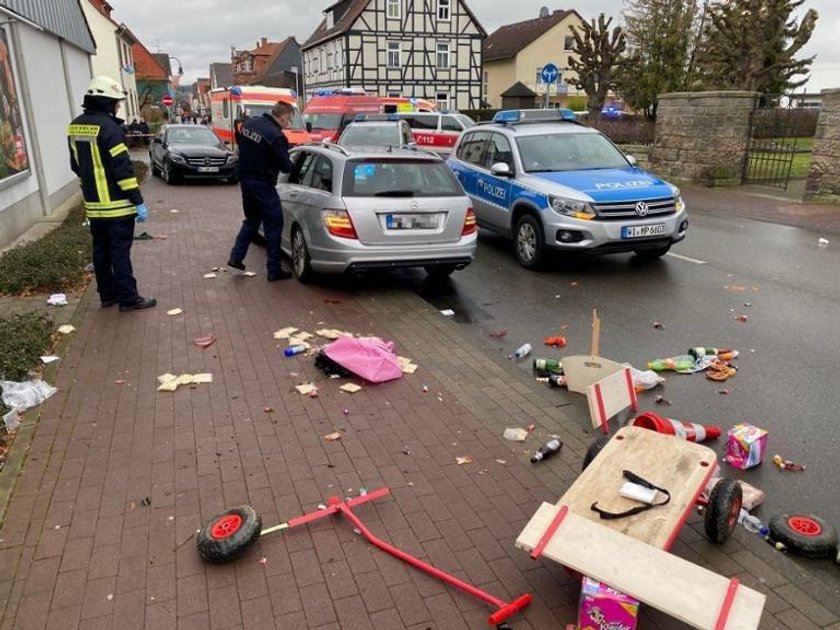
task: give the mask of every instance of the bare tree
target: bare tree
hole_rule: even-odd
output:
[[[589,119],[593,120],[600,114],[609,91],[615,88],[615,74],[622,62],[622,54],[626,48],[626,37],[619,25],[610,31],[612,18],[606,18],[605,14],[601,13],[596,24],[595,19],[582,23],[580,32],[575,26],[570,27],[574,38],[573,51],[577,55],[569,58],[569,64],[577,77],[569,82],[585,92],[588,98]]]

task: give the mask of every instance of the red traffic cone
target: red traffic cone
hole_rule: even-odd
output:
[[[716,426],[708,426],[661,417],[657,414],[652,412],[645,412],[634,419],[630,425],[655,431],[664,434],[673,435],[679,438],[694,442],[701,442],[707,439],[718,439],[722,433],[721,428]]]

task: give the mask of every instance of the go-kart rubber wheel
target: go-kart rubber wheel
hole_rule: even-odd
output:
[[[791,551],[801,556],[809,558],[821,558],[833,556],[838,545],[838,535],[835,528],[818,517],[810,514],[796,513],[782,513],[774,515],[770,520],[769,527],[772,538],[784,544]]]
[[[708,537],[711,541],[720,544],[726,543],[737,525],[743,499],[742,489],[737,480],[723,478],[716,483],[711,492],[705,514],[705,530]]]
[[[581,469],[581,473],[587,468],[608,442],[610,438],[609,436],[601,436],[590,444],[584,456]]]
[[[221,563],[229,561],[239,556],[253,543],[259,538],[262,527],[262,520],[252,507],[246,505],[232,508],[216,516],[200,530],[197,539],[197,548],[202,558],[209,562],[216,563]]]

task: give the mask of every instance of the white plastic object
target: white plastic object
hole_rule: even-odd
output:
[[[742,524],[747,531],[754,533],[758,533],[761,529],[763,525],[761,521],[758,517],[751,515],[747,510],[742,507],[739,514],[738,522]]]
[[[650,488],[628,481],[620,488],[619,492],[620,496],[647,504],[652,504],[656,498],[657,490]]]
[[[531,353],[532,347],[530,343],[526,343],[521,346],[511,355],[513,359],[518,360],[523,358]]]

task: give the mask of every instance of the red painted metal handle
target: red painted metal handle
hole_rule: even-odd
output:
[[[532,594],[526,593],[509,604],[505,605],[501,609],[489,616],[488,621],[489,625],[493,626],[499,624],[526,607],[532,602]]]
[[[289,528],[313,522],[335,514],[341,509],[340,506],[354,506],[366,503],[389,495],[390,491],[388,487],[383,487],[360,496],[340,502],[337,497],[331,497],[328,501],[328,507],[290,519],[288,523]]]

